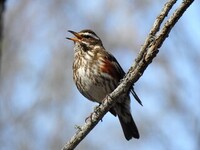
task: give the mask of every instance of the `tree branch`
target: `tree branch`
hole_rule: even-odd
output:
[[[168,35],[173,27],[183,14],[186,10],[192,3],[195,0],[183,0],[182,4],[178,7],[172,15],[165,23],[161,30],[160,29],[161,25],[168,14],[172,7],[176,2],[178,0],[169,0],[164,6],[161,12],[156,19],[152,28],[149,33],[149,34],[146,39],[143,46],[141,48],[137,58],[136,57],[135,63],[129,70],[125,77],[123,79],[119,86],[110,94],[105,98],[102,104],[98,107],[96,109],[91,115],[91,116],[83,126],[79,127],[75,135],[66,143],[62,149],[63,150],[67,150],[74,149],[83,139],[96,125],[109,110],[115,103],[115,99],[120,97],[121,94],[128,91],[130,86],[132,86],[142,75],[144,71],[147,67],[153,60],[156,56],[159,51],[158,49],[161,47],[164,41],[168,36]]]

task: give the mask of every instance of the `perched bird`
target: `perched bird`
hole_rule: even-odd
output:
[[[75,32],[70,30],[68,31],[76,37],[70,38],[66,38],[73,41],[74,41],[74,51],[73,74],[73,78],[76,85],[81,94],[90,100],[96,102],[101,103],[103,99],[115,89],[119,84],[120,80],[124,77],[125,73],[113,55],[108,52],[104,47],[101,40],[93,31],[87,29],[79,32]],[[124,94],[119,98],[114,106],[109,110],[113,115],[118,116],[120,122],[126,139],[129,140],[133,137],[139,139],[139,133],[135,123],[132,117],[130,109],[130,98],[129,93],[131,92],[135,99],[142,105],[142,104],[139,98],[132,87],[131,87],[129,92]]]

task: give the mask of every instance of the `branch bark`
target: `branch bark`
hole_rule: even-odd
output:
[[[91,115],[91,116],[83,126],[79,127],[77,131],[73,137],[66,143],[62,149],[63,150],[70,150],[75,148],[84,138],[96,125],[109,110],[115,103],[115,99],[121,95],[123,93],[128,91],[130,86],[131,86],[140,78],[147,67],[153,60],[156,56],[159,51],[158,49],[161,47],[164,41],[168,36],[171,30],[177,22],[181,17],[188,7],[192,4],[194,0],[183,0],[182,4],[178,7],[165,23],[160,31],[161,25],[171,9],[176,2],[178,0],[169,0],[164,6],[161,12],[156,19],[145,41],[143,46],[142,46],[133,66],[131,66],[131,67],[126,75],[123,79],[118,87],[110,94],[106,97],[101,105],[95,109],[95,110]]]

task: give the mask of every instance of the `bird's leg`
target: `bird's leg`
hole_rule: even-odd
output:
[[[99,105],[94,107],[94,113],[97,114],[98,114],[99,108],[101,104],[100,102]],[[85,120],[86,123],[88,120],[89,119],[93,120],[92,119],[92,117],[93,113],[91,113]],[[101,123],[103,121],[101,118]]]

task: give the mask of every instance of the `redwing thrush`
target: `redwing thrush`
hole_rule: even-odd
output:
[[[115,89],[119,84],[120,80],[124,77],[125,73],[113,55],[108,52],[104,47],[101,40],[93,31],[89,30],[83,30],[79,32],[69,31],[76,37],[70,38],[66,38],[73,41],[75,45],[74,49],[75,53],[74,55],[73,70],[73,78],[76,85],[78,89],[81,93],[84,96],[88,99],[96,102],[101,103],[103,99]],[[129,92],[124,94],[119,98],[114,106],[109,110],[114,116],[118,116],[120,122],[126,139],[129,140],[133,137],[139,139],[139,133],[135,123],[132,117],[130,109],[130,98],[129,93],[131,92],[135,99],[142,105],[142,104],[139,98],[132,87],[131,87]]]

